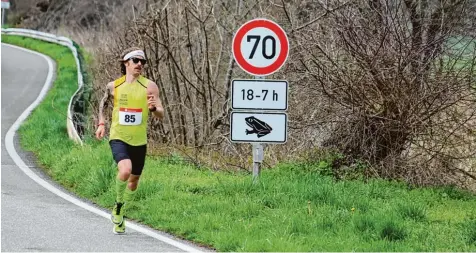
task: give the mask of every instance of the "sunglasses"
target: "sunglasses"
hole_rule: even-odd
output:
[[[139,60],[143,66],[144,65],[145,65],[147,61],[144,59],[136,58],[134,57],[129,59],[133,61],[133,63],[138,64]]]

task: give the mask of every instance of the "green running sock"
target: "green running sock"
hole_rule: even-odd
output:
[[[133,191],[131,190],[127,187],[125,190],[124,195],[124,199],[125,203],[130,203],[133,199],[135,195],[135,194],[137,191],[137,189]]]
[[[116,178],[116,202],[120,203],[124,202],[123,196],[124,198],[124,192],[127,187],[126,188],[128,181],[126,180],[127,181],[122,181],[118,178]]]

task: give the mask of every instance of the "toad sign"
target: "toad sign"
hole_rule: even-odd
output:
[[[230,118],[231,122],[231,141],[234,142],[261,143],[267,143],[282,144],[286,142],[287,136],[287,113],[271,113],[249,112],[243,112],[233,111]]]
[[[245,120],[247,125],[253,129],[251,130],[246,129],[246,135],[256,133],[258,138],[260,138],[268,134],[272,131],[272,129],[267,123],[262,121],[258,119],[253,116],[248,116],[250,117],[246,117]]]
[[[234,35],[232,43],[232,48],[234,59],[241,68],[248,73],[255,76],[267,76],[279,70],[284,64],[288,57],[289,51],[289,42],[285,31],[276,23],[270,20],[261,18],[250,20],[241,26]]]

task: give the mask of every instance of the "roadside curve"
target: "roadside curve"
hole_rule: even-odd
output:
[[[41,101],[46,94],[54,79],[55,63],[47,57],[35,52],[2,43],[2,140],[2,196],[1,205],[2,221],[1,251],[128,251],[141,252],[152,251],[156,252],[187,251],[191,252],[208,251],[192,244],[132,222],[127,222],[128,234],[119,236],[112,233],[112,224],[109,220],[109,211],[85,202],[67,192],[46,176],[35,165],[33,156],[19,149],[17,131],[19,127],[32,111]]]

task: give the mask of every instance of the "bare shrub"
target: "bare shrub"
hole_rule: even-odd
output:
[[[339,10],[331,12],[318,23],[295,34],[302,53],[302,71],[314,81],[305,83],[315,89],[314,97],[323,95],[332,101],[327,106],[335,121],[329,125],[333,129],[322,145],[336,147],[353,160],[362,159],[376,166],[378,176],[404,178],[415,183],[440,182],[447,180],[449,172],[444,164],[454,164],[454,159],[470,158],[474,155],[473,132],[467,130],[474,129],[474,105],[475,65],[474,38],[461,38],[466,35],[460,22],[465,20],[466,9],[470,3],[466,1],[366,1],[348,2],[334,1],[332,5],[320,5],[324,9],[332,9],[341,6]],[[412,164],[407,162],[416,162],[420,167],[410,177],[408,171]],[[427,175],[430,167],[434,173]],[[326,44],[330,39],[336,43]],[[422,180],[414,175],[423,175]]]

